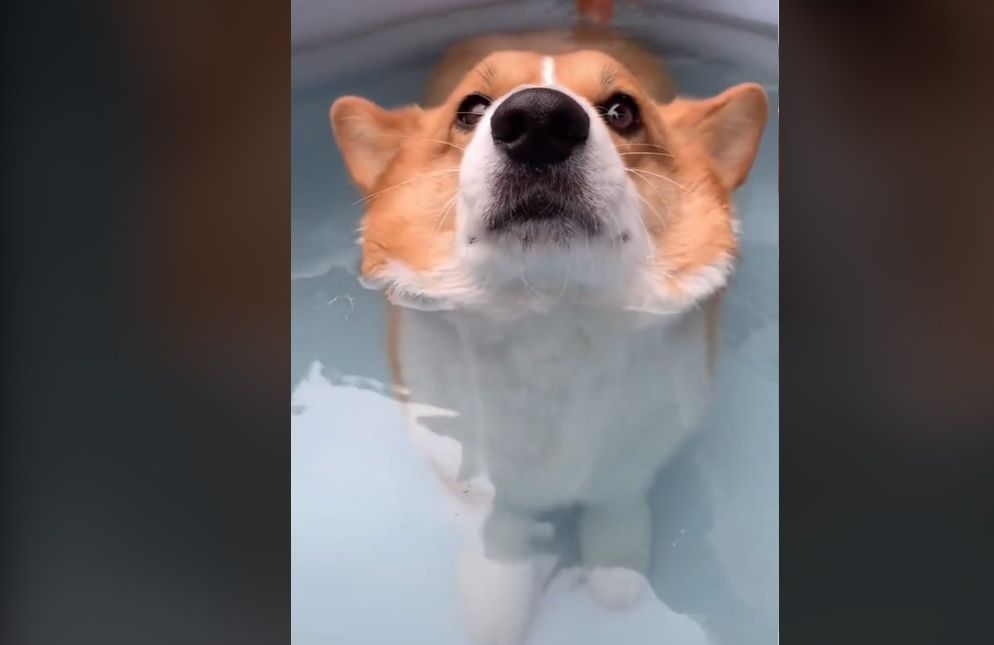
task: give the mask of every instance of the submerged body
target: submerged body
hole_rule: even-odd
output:
[[[463,451],[458,473],[449,473],[463,479],[486,474],[499,494],[501,504],[531,513],[578,504],[607,504],[620,498],[645,494],[657,470],[695,426],[709,391],[704,311],[696,310],[663,319],[650,314],[607,312],[561,303],[546,312],[531,314],[510,322],[472,313],[402,311],[396,346],[404,385],[410,399],[457,412],[459,416],[448,423]]]
[[[392,304],[389,341],[392,369],[411,413],[413,433],[456,499],[468,535],[459,568],[468,624],[477,642],[511,644],[521,640],[544,569],[539,556],[552,528],[541,519],[550,511],[578,508],[579,554],[593,595],[614,608],[636,600],[650,563],[650,519],[646,495],[658,471],[696,428],[709,396],[718,303],[734,260],[737,228],[730,195],[746,178],[765,119],[765,99],[757,86],[741,86],[707,101],[672,100],[672,88],[662,65],[637,45],[605,32],[544,32],[482,38],[453,47],[427,86],[426,109],[411,107],[387,112],[358,98],[341,99],[332,109],[332,122],[352,177],[370,202],[362,227],[362,280],[385,291]]]
[[[469,629],[478,643],[518,643],[534,606],[534,599],[555,562],[543,559],[544,547],[554,536],[544,518],[552,511],[579,509],[577,538],[589,588],[597,600],[614,609],[632,604],[642,591],[651,556],[650,518],[647,495],[655,476],[697,426],[710,390],[706,312],[698,309],[667,317],[635,312],[621,313],[559,303],[546,311],[527,314],[510,321],[474,313],[394,310],[395,370],[410,403],[415,440],[447,486],[466,537],[458,572]],[[425,413],[424,403],[437,411]]]

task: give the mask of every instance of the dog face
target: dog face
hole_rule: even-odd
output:
[[[711,99],[654,103],[622,65],[602,52],[582,51],[554,57],[522,52],[499,52],[486,57],[460,82],[443,104],[428,110],[413,106],[387,111],[359,97],[341,97],[331,108],[333,130],[351,176],[365,196],[366,208],[361,227],[361,276],[368,285],[386,288],[389,297],[398,303],[430,309],[524,307],[548,300],[548,294],[627,308],[669,313],[680,311],[724,286],[737,249],[731,193],[747,178],[767,116],[766,96],[758,85],[738,85]]]

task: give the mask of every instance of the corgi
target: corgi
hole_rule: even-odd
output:
[[[481,37],[454,46],[444,56],[427,85],[423,104],[387,109],[352,95],[335,101],[329,114],[350,177],[363,195],[360,279],[367,287],[382,289],[389,303],[387,346],[392,374],[411,419],[412,434],[455,499],[467,533],[458,568],[466,622],[476,643],[520,643],[551,565],[543,545],[555,536],[547,514],[566,508],[577,512],[579,557],[590,593],[610,608],[623,608],[639,599],[651,561],[650,512],[646,496],[655,477],[697,427],[710,395],[719,303],[737,255],[737,227],[732,194],[748,177],[767,118],[767,100],[760,85],[742,83],[706,100],[677,97],[664,65],[643,47],[604,29],[588,29]]]

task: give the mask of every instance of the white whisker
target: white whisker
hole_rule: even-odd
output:
[[[653,156],[657,156],[669,158],[673,158],[673,155],[668,153],[653,152],[643,151],[630,151],[619,153],[619,156],[632,156],[636,155]]]
[[[654,207],[643,197],[636,191],[635,195],[655,214],[662,224],[665,229],[666,226],[666,222]],[[640,218],[639,220],[645,230],[647,235],[649,235],[648,230],[645,226],[644,221],[643,223]]]
[[[612,221],[613,222],[618,233],[618,237],[613,239],[615,240],[613,246],[617,246],[617,239],[622,237],[625,234],[621,226],[620,222],[617,217],[613,212],[609,210],[608,213],[611,217]],[[588,241],[588,247],[589,245],[589,239]]]
[[[453,168],[443,169],[436,171],[420,174],[406,180],[397,183],[389,187],[370,194],[354,202],[351,206],[355,206],[361,203],[365,203],[382,194],[417,180],[460,171],[460,167],[453,167]]]
[[[669,152],[669,148],[660,145],[648,143],[631,142],[629,143],[625,143],[617,144],[621,147],[631,147],[640,146],[653,148]]]
[[[687,192],[692,192],[681,184],[670,178],[660,174],[648,171],[641,169],[635,169],[629,168],[627,170],[631,172],[644,173],[664,180],[665,181],[669,182]]]
[[[626,169],[627,172],[641,179],[649,185],[654,190],[667,211],[668,216],[672,217],[672,212],[667,201],[657,187],[651,180],[632,169]],[[663,219],[661,215],[654,209],[652,209],[660,221],[664,228],[667,226],[667,221]]]
[[[636,218],[645,233],[647,246],[649,253],[647,257],[650,261],[650,265],[655,265],[656,260],[654,247],[652,243],[652,238],[647,228],[641,218]],[[636,192],[636,196],[648,206],[648,202]]]
[[[404,138],[429,142],[433,142],[443,144],[464,152],[465,147],[445,140],[421,136],[415,135],[408,135],[394,134],[389,136],[400,138]]]
[[[458,188],[443,207],[435,227],[434,234],[437,236],[441,229],[443,223],[446,218],[449,211],[454,209],[455,202],[459,194]]]
[[[416,135],[389,134],[383,136],[390,136],[398,138],[418,139],[420,140],[444,144],[459,150],[465,150],[465,147],[444,140]],[[364,117],[354,116],[345,117],[344,121],[355,121],[364,123],[368,120]]]
[[[540,298],[544,300],[546,296],[531,285],[527,280],[525,276],[526,265],[527,263],[523,261],[521,265],[520,278],[523,284],[534,294]]]

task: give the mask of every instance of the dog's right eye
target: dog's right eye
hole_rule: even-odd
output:
[[[457,126],[463,129],[468,130],[472,129],[477,124],[487,108],[491,104],[491,100],[487,97],[481,94],[473,94],[467,96],[462,100],[457,109],[455,122]]]

